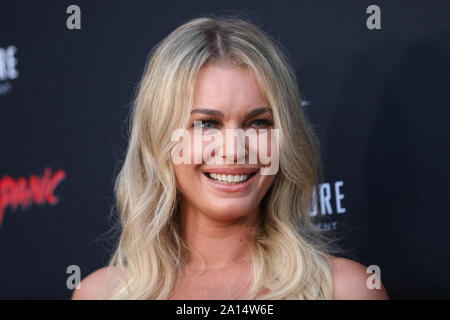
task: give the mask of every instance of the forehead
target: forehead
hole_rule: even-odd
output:
[[[193,109],[200,108],[210,108],[219,109],[224,112],[232,112],[245,111],[257,107],[269,106],[265,100],[262,92],[259,87],[256,79],[253,73],[250,69],[244,67],[236,66],[208,65],[201,68],[197,76],[194,95],[194,102]]]

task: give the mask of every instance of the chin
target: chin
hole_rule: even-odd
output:
[[[212,201],[208,207],[203,210],[210,218],[220,220],[233,220],[245,217],[257,210],[256,202],[251,199],[217,199],[217,201]]]

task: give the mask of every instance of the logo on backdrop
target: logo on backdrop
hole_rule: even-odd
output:
[[[366,21],[366,25],[369,30],[380,30],[381,28],[381,10],[379,6],[377,5],[370,5],[369,7],[368,5],[366,12],[367,14],[371,14],[367,19]]]
[[[15,211],[19,205],[22,210],[26,210],[33,204],[41,206],[47,204],[54,205],[58,203],[58,199],[54,194],[55,189],[60,182],[66,177],[65,171],[60,169],[53,173],[51,168],[47,167],[44,169],[44,173],[41,177],[31,174],[29,178],[21,177],[15,179],[5,175],[0,179],[0,227],[1,227],[6,207],[9,206]]]
[[[0,46],[0,96],[9,94],[12,90],[12,80],[18,79],[19,73],[17,70],[17,65],[18,61],[16,57],[17,49],[13,44],[5,48]]]
[[[346,209],[343,202],[345,196],[343,190],[342,190],[344,183],[343,181],[335,181],[334,183],[328,182],[323,183],[314,189],[313,194],[313,205],[310,214],[312,218],[320,216],[326,216],[332,219],[326,222],[319,222],[315,224],[320,228],[326,230],[336,229],[338,223],[337,216],[346,213]],[[317,205],[317,204],[319,204],[319,209]]]
[[[66,13],[71,15],[69,16],[68,16],[66,21],[66,25],[69,30],[80,30],[81,28],[81,10],[79,6],[75,5],[71,5],[67,7],[66,12]]]

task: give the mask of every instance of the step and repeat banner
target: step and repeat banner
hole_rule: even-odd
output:
[[[450,1],[240,1],[2,1],[0,14],[0,299],[26,298],[69,299],[72,293],[70,277],[77,271],[83,278],[108,262],[117,233],[112,232],[114,209],[113,182],[126,152],[128,117],[133,96],[150,49],[179,25],[202,14],[243,12],[282,44],[296,71],[304,100],[302,106],[309,115],[321,142],[325,173],[324,182],[316,188],[319,204],[311,214],[320,218],[320,227],[341,236],[339,242],[352,258],[367,266],[376,266],[390,297],[394,299],[450,298],[450,211],[449,207],[450,175]]]

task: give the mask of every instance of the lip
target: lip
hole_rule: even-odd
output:
[[[230,193],[244,192],[249,188],[259,174],[258,175],[259,168],[226,168],[222,167],[222,168],[215,167],[213,168],[202,170],[203,176],[214,189],[220,191]],[[242,183],[234,184],[225,184],[216,182],[205,175],[205,173],[227,174],[242,175],[246,174],[247,175],[254,173],[249,179]]]
[[[204,173],[211,173],[229,175],[249,175],[257,172],[261,169],[258,167],[220,167],[216,166],[214,167],[207,167],[201,170]]]

